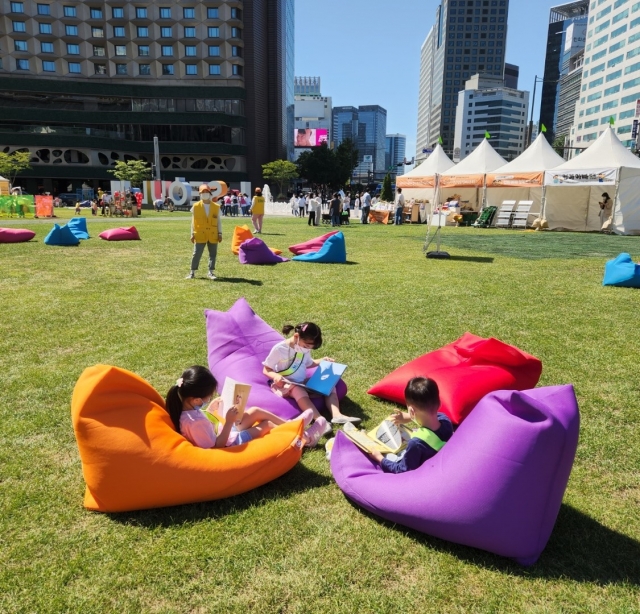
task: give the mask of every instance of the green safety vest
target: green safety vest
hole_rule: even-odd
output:
[[[412,433],[412,438],[416,438],[421,440],[435,450],[438,451],[444,446],[446,442],[442,441],[434,432],[430,430],[425,427],[421,427]]]
[[[291,375],[297,371],[303,363],[304,357],[304,352],[297,352],[295,355],[293,360],[290,366],[286,369],[277,373],[280,375],[285,376]]]

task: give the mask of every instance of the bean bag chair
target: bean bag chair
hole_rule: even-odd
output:
[[[614,259],[607,262],[605,266],[605,272],[602,284],[605,286],[609,285],[620,287],[632,287],[636,288],[640,287],[640,265],[634,263],[629,253],[621,253]]]
[[[239,250],[241,245],[246,241],[254,238],[253,234],[247,225],[241,226],[235,226],[231,244],[232,248],[232,253],[235,255],[239,255]],[[275,255],[280,255],[283,251],[273,248],[269,248]]]
[[[572,385],[566,385],[523,391],[497,391],[486,396],[440,451],[416,470],[396,475],[386,473],[342,433],[338,432],[331,455],[331,470],[338,485],[348,498],[377,516],[445,540],[477,548],[514,559],[522,565],[530,565],[536,562],[546,545],[556,520],[575,456],[579,431],[579,411]]]
[[[194,446],[175,430],[165,407],[164,400],[150,384],[131,372],[111,366],[98,365],[84,370],[75,387],[72,398],[72,420],[81,459],[86,487],[84,504],[90,511],[117,512],[152,508],[219,499],[243,493],[281,476],[297,463],[302,453],[302,420],[277,427],[267,435],[240,446],[218,449],[202,449]]]
[[[134,226],[130,227],[124,227],[108,229],[99,234],[99,238],[109,241],[117,241],[140,240],[140,237],[136,228]]]
[[[239,298],[227,312],[205,310],[209,368],[218,382],[220,392],[227,376],[252,386],[248,399],[248,405],[257,406],[270,411],[285,419],[290,419],[299,415],[300,411],[294,400],[280,398],[270,390],[267,379],[263,372],[263,362],[273,346],[283,340],[283,336],[258,317],[244,298]],[[342,379],[336,387],[338,398],[346,396],[347,388]],[[324,406],[322,398],[313,398],[313,402],[320,410]],[[309,369],[308,376],[313,373],[313,369]]]
[[[441,402],[441,411],[447,414],[456,425],[461,423],[482,397],[495,390],[522,390],[536,387],[543,369],[541,361],[517,348],[493,338],[485,339],[467,332],[457,341],[419,357],[392,372],[368,390],[369,394],[404,405],[404,390],[408,381],[415,376],[431,377],[438,384]]]
[[[255,265],[266,264],[275,264],[288,261],[288,259],[276,254],[259,238],[253,238],[245,241],[240,245],[239,252],[239,262],[242,264],[251,264]]]
[[[338,232],[329,237],[318,251],[297,255],[292,258],[292,260],[308,262],[323,263],[346,263],[346,246],[343,232]]]
[[[6,228],[0,228],[0,243],[12,243],[27,242],[34,238],[36,233],[28,229]]]
[[[329,237],[341,232],[336,230],[310,240],[289,247],[289,251],[296,255],[297,255],[319,251]]]
[[[76,237],[81,240],[85,240],[90,238],[87,227],[87,223],[85,217],[78,217],[76,218],[72,218],[67,224],[67,226]]]
[[[77,246],[81,241],[75,236],[70,228],[66,225],[62,227],[55,223],[54,226],[45,238],[44,243],[51,246]]]

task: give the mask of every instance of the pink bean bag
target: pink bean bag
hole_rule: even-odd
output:
[[[324,244],[328,238],[336,234],[341,231],[336,230],[302,243],[291,246],[288,248],[293,254],[298,255],[315,252],[318,252]]]
[[[240,245],[238,254],[240,263],[257,265],[266,264],[275,264],[288,261],[288,259],[276,254],[259,238],[252,238],[245,241]]]
[[[102,232],[99,236],[102,239],[109,241],[117,241],[140,240],[140,237],[136,228],[133,226],[131,227],[127,227],[113,228]]]
[[[441,411],[447,414],[455,424],[460,424],[480,400],[487,394],[496,390],[522,390],[535,388],[543,369],[541,361],[517,348],[493,338],[485,339],[467,332],[458,340],[444,347],[419,357],[395,370],[368,390],[369,394],[404,405],[404,390],[408,381],[415,376],[430,377],[436,381],[440,390]]]
[[[27,242],[34,238],[36,233],[28,229],[6,228],[0,228],[0,243],[12,243]]]

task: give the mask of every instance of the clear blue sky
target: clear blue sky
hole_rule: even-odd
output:
[[[323,95],[332,96],[334,106],[378,104],[387,109],[387,133],[399,133],[407,135],[407,155],[413,157],[415,150],[420,49],[433,22],[438,1],[433,0],[295,0],[296,47],[295,52],[295,76],[321,76]],[[562,0],[510,0],[506,61],[520,66],[519,88],[532,91],[535,74],[541,77],[544,67],[549,9],[563,3]],[[539,107],[540,87],[538,83],[535,107]]]

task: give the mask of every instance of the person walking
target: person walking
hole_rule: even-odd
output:
[[[303,219],[306,215],[306,208],[307,202],[305,197],[304,194],[300,194],[298,200],[299,216]]]
[[[295,216],[299,216],[298,199],[294,192],[290,200],[291,209],[292,213]]]
[[[315,226],[317,225],[316,218],[316,203],[317,205],[315,194],[311,193],[310,198],[308,204],[309,217],[308,218],[308,225],[311,226],[311,225]]]
[[[394,225],[401,225],[403,222],[403,217],[405,201],[405,197],[402,193],[402,188],[397,188],[397,193],[395,201],[395,216]]]
[[[222,240],[222,226],[220,212],[220,205],[212,199],[211,188],[206,184],[202,184],[199,188],[200,200],[193,205],[191,209],[192,216],[191,225],[191,241],[194,246],[191,264],[191,270],[185,279],[194,279],[203,253],[206,245],[209,254],[208,271],[207,277],[212,280],[216,279],[214,272],[218,245]]]
[[[338,193],[334,193],[333,198],[330,202],[329,208],[331,217],[331,223],[332,227],[341,226],[341,209],[342,205],[341,200]]]
[[[369,224],[369,215],[371,204],[371,197],[367,189],[362,195],[361,200],[361,224]]]
[[[255,234],[262,234],[262,223],[264,215],[265,199],[262,195],[262,191],[261,188],[255,188],[255,195],[252,200],[250,211],[252,215],[252,220]]]

